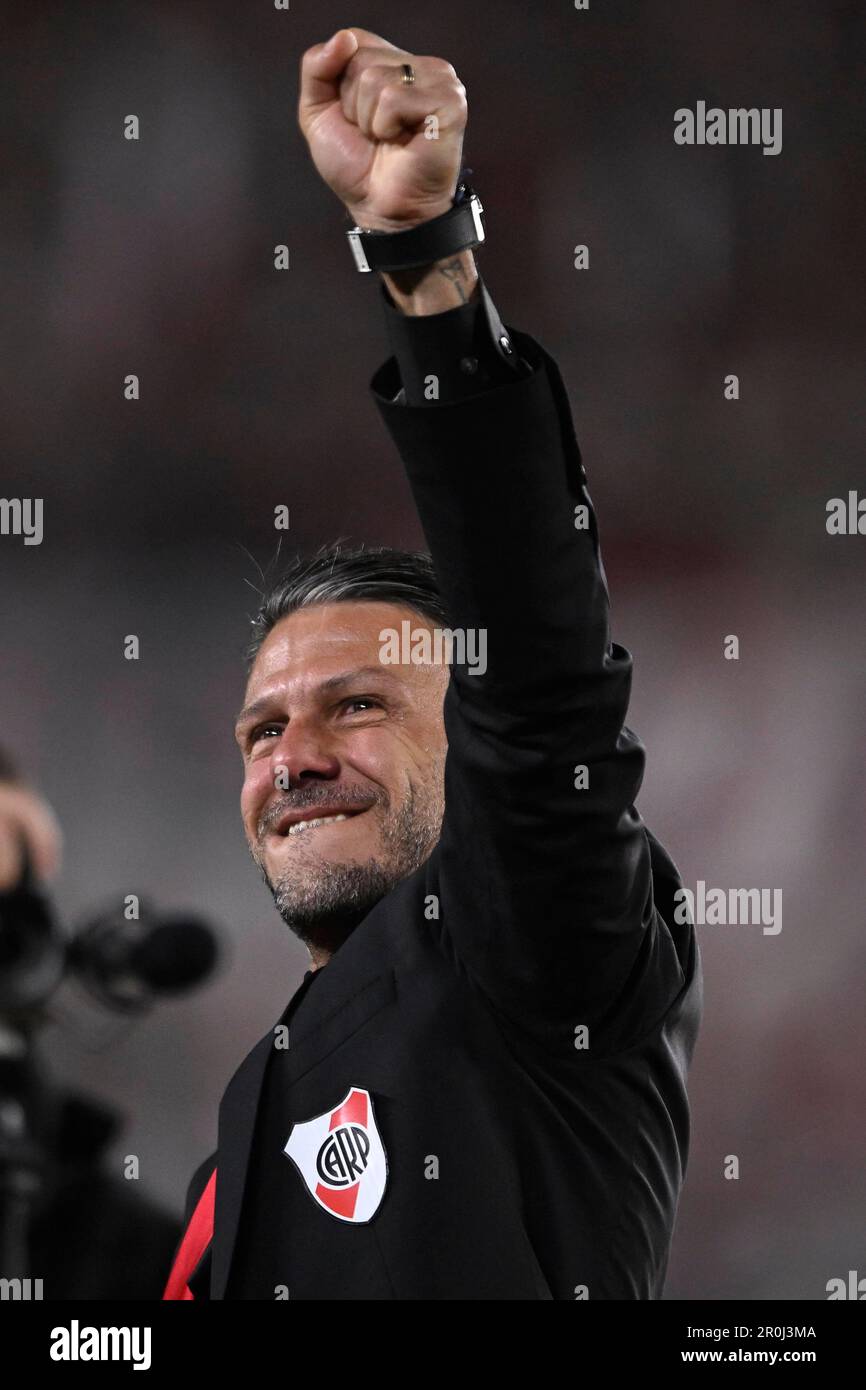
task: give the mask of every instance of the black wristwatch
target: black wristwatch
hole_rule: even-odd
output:
[[[482,220],[483,207],[478,197],[467,181],[462,180],[458,185],[452,207],[446,213],[401,232],[389,232],[363,229],[357,226],[346,232],[357,269],[363,273],[374,271],[399,271],[427,265],[484,242],[485,232]]]

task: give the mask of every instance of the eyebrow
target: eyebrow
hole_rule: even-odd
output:
[[[384,679],[386,683],[399,684],[399,678],[382,665],[368,665],[339,673],[324,680],[315,689],[320,693],[328,693],[361,679],[373,678]],[[277,696],[274,694],[261,697],[243,708],[235,721],[235,730],[238,731],[256,717],[273,709]]]

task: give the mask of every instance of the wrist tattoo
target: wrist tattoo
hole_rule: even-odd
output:
[[[458,255],[451,259],[437,264],[437,272],[452,284],[460,296],[462,303],[467,303],[469,297],[462,282],[466,281],[466,269],[463,261]]]

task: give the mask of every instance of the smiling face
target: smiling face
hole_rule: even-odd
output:
[[[425,861],[439,837],[444,806],[444,765],[446,746],[442,708],[448,677],[447,665],[380,663],[380,632],[410,620],[413,629],[433,627],[416,611],[389,603],[361,601],[310,605],[275,624],[257,653],[235,731],[246,768],[240,806],[248,844],[284,919],[309,946],[314,965],[322,964],[375,902]]]

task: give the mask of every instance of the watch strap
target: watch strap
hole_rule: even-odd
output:
[[[374,271],[387,272],[406,270],[430,264],[485,241],[485,232],[482,219],[483,207],[477,194],[464,183],[460,185],[454,204],[446,213],[401,232],[387,232],[363,229],[357,226],[346,233],[357,269],[363,273]]]

